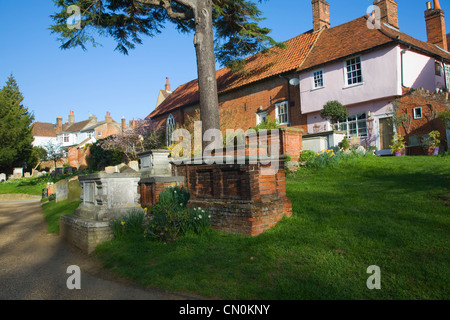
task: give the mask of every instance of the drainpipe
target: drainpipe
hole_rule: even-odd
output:
[[[402,88],[406,88],[406,86],[404,84],[404,57],[403,57],[405,53],[411,49],[411,46],[408,47],[408,48],[401,51],[401,82]]]
[[[447,80],[446,69],[445,65],[444,60],[445,59],[441,58],[442,66],[443,68],[444,78],[445,88],[447,92],[448,90],[448,85]]]

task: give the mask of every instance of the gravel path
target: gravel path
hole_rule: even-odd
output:
[[[0,205],[0,300],[126,300],[180,300],[189,299],[189,297],[143,288],[116,277],[112,275],[102,268],[98,261],[81,253],[81,252],[61,241],[58,236],[48,234],[46,224],[41,209],[39,201],[2,201]],[[67,274],[67,268],[72,265],[78,265],[81,270],[81,290],[69,290],[66,283],[68,278],[73,274]]]

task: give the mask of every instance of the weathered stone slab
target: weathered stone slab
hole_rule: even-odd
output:
[[[7,178],[6,174],[2,173],[0,175],[0,183],[2,181],[6,181],[7,179]]]
[[[65,180],[61,180],[54,184],[56,195],[56,203],[67,200],[68,198],[69,189],[68,185],[68,181],[66,178]]]
[[[76,202],[74,201],[79,201],[81,198],[81,190],[82,192],[81,186],[77,178],[76,180],[69,181],[68,186],[68,194],[67,199],[69,203]]]
[[[79,179],[82,189],[81,196],[82,203],[75,213],[80,217],[98,221],[104,221],[116,219],[126,214],[132,210],[143,210],[139,202],[140,195],[138,193],[138,184],[141,178],[138,172],[128,173],[104,174],[104,173],[80,176]]]

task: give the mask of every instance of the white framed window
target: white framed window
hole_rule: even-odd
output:
[[[100,130],[98,133],[98,137],[102,137],[102,132]]]
[[[262,113],[257,113],[256,116],[257,120],[256,118],[257,125],[258,125],[266,121],[267,121],[267,112],[260,112]]]
[[[435,62],[435,75],[438,76],[442,76],[442,66],[440,62],[436,61]]]
[[[169,145],[173,144],[172,138],[172,134],[175,129],[175,120],[172,114],[170,114],[167,120],[166,125],[166,140],[167,146],[171,146]]]
[[[313,89],[323,88],[324,86],[323,69],[319,70],[317,70],[312,72],[312,85]]]
[[[289,123],[289,116],[288,103],[289,102],[286,101],[282,102],[275,104],[276,114],[276,118],[278,121],[280,125],[285,125]]]
[[[357,114],[349,116],[345,121],[338,122],[337,124],[338,130],[342,131],[347,132],[347,137],[352,137],[356,136],[363,137],[368,137],[367,118],[366,113],[359,113],[361,114]]]
[[[361,57],[355,57],[345,61],[345,76],[346,86],[350,86],[363,83],[362,70],[361,61]]]
[[[417,107],[413,109],[413,115],[414,119],[421,119],[423,115],[422,114],[422,109],[421,107]]]
[[[64,143],[68,143],[69,141],[69,135],[68,134],[64,134],[63,137],[63,141]]]
[[[446,80],[447,89],[449,89],[450,87],[450,65],[445,64],[444,67],[445,74]]]

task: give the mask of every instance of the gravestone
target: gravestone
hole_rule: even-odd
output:
[[[75,202],[80,200],[81,198],[81,191],[82,191],[80,183],[77,178],[76,180],[69,181],[68,184],[68,194],[67,199],[69,203]]]
[[[56,203],[67,200],[68,198],[69,189],[68,184],[68,180],[61,180],[54,184],[56,195]]]
[[[23,177],[23,168],[14,168],[13,174],[13,178],[15,179],[19,179]]]
[[[6,174],[2,173],[0,173],[0,183],[2,181],[6,181],[6,178],[7,180]]]
[[[24,175],[25,178],[27,178],[31,177],[31,174],[29,172],[25,172]]]
[[[128,167],[129,167],[135,171],[138,172],[139,170],[139,165],[138,161],[131,161],[128,163]]]

